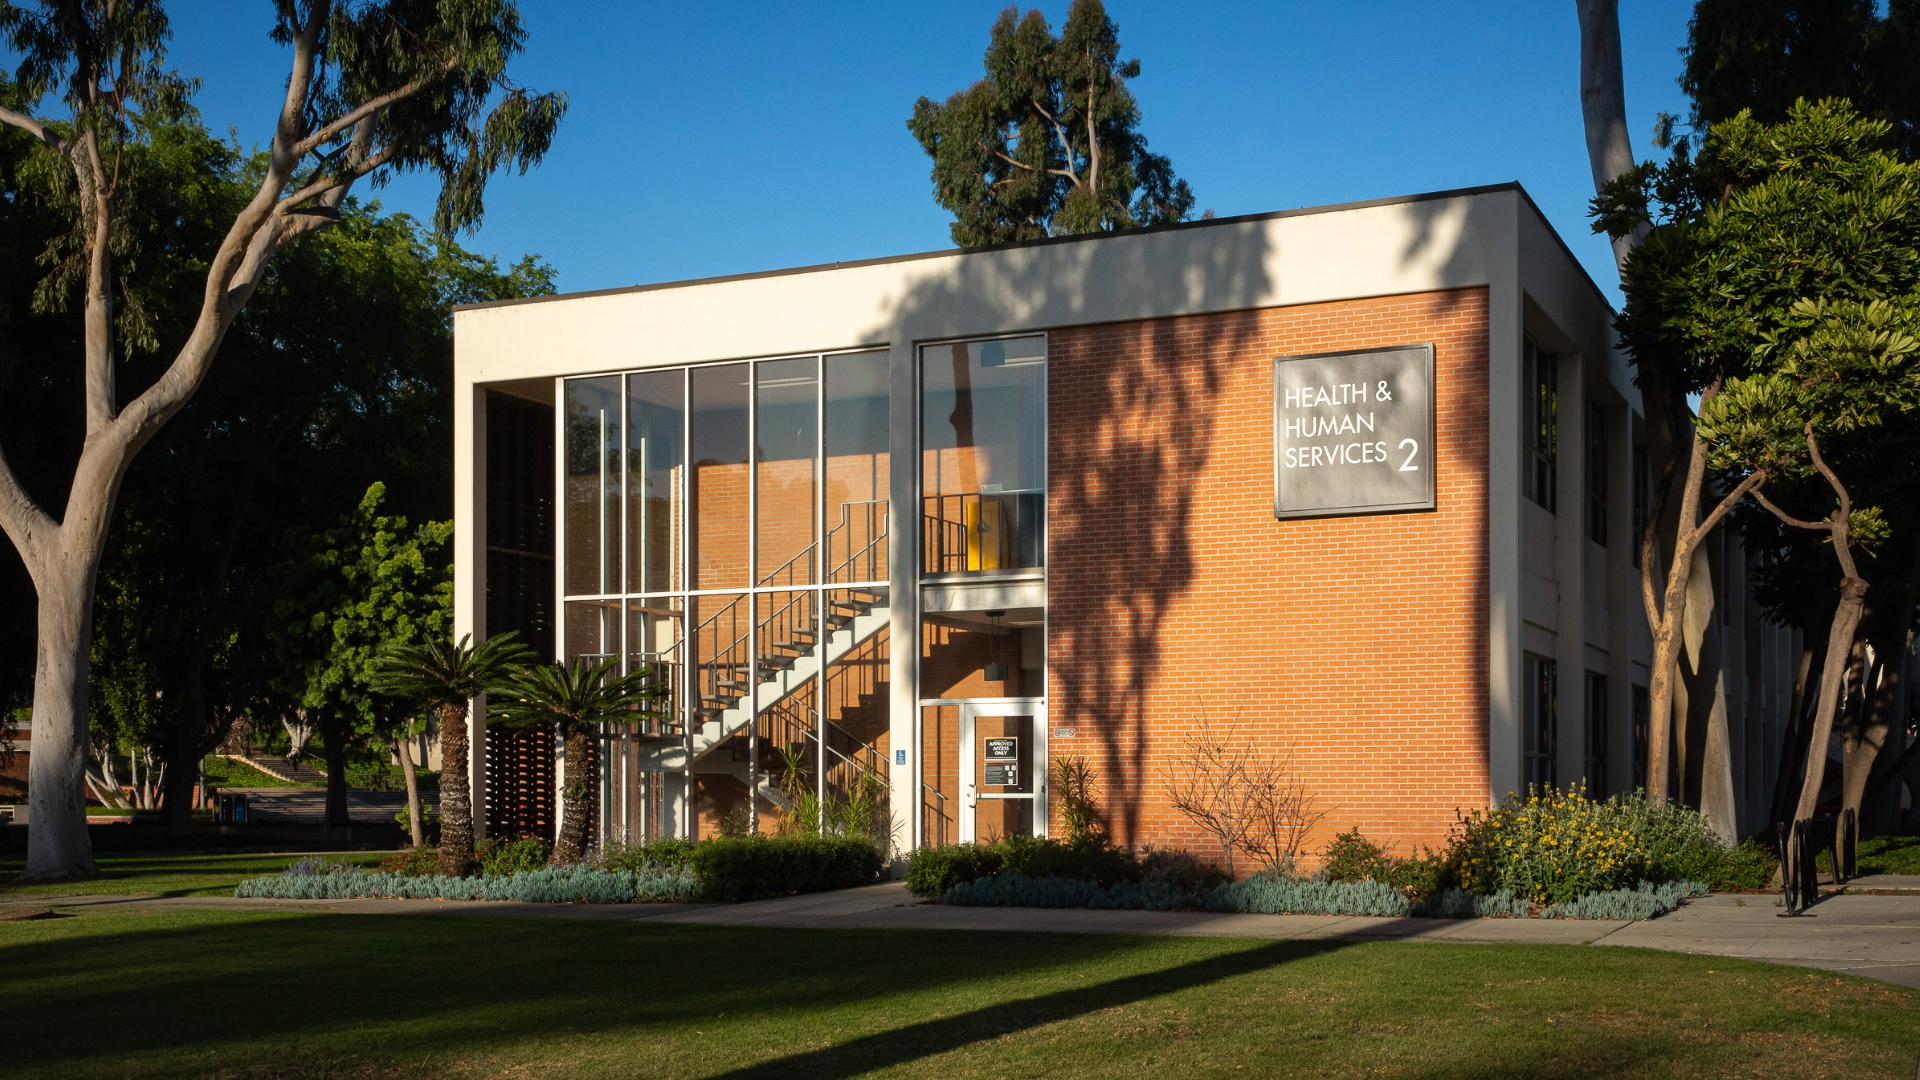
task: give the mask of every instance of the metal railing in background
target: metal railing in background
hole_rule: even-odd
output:
[[[947,809],[948,795],[923,782],[921,786],[923,795],[923,846],[936,847],[953,843],[958,839],[955,824]]]
[[[1037,490],[1010,491],[926,496],[923,500],[923,573],[940,575],[995,572],[1042,567],[1045,526],[1045,492]]]

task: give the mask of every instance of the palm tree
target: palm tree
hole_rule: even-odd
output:
[[[575,657],[565,665],[549,664],[528,668],[489,688],[496,702],[490,714],[511,726],[555,731],[562,740],[566,769],[560,831],[550,860],[555,866],[579,861],[586,847],[589,813],[598,796],[599,777],[595,756],[600,730],[607,725],[635,724],[666,719],[659,707],[663,692],[654,669],[645,666],[623,676],[617,674],[618,657],[595,662],[586,657]]]
[[[470,871],[474,854],[470,775],[470,752],[467,721],[471,700],[535,659],[534,653],[511,633],[502,633],[472,646],[470,634],[457,640],[438,636],[387,646],[376,661],[372,682],[378,692],[438,710],[442,767],[440,786],[440,869],[447,876],[464,876]]]

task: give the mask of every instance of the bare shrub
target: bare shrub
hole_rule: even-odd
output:
[[[1303,851],[1306,836],[1325,815],[1295,772],[1292,753],[1276,758],[1260,754],[1248,746],[1230,746],[1205,724],[1198,733],[1186,739],[1181,755],[1164,770],[1165,789],[1171,806],[1219,844],[1227,873],[1237,876],[1236,854],[1244,856],[1267,873],[1291,873]]]

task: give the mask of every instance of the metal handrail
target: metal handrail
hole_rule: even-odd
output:
[[[972,573],[1039,568],[1043,563],[1042,539],[1046,509],[1043,489],[1017,489],[1005,491],[931,495],[923,496],[922,517],[926,548],[922,553],[924,572],[935,574]],[[984,508],[993,506],[997,512],[990,516]],[[972,521],[968,521],[969,507],[975,507]]]

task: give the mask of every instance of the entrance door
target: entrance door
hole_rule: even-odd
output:
[[[961,792],[958,839],[962,843],[986,843],[1009,835],[1044,836],[1047,830],[1046,786],[1047,776],[1045,708],[1040,699],[1000,699],[965,703],[961,708],[958,761]]]

